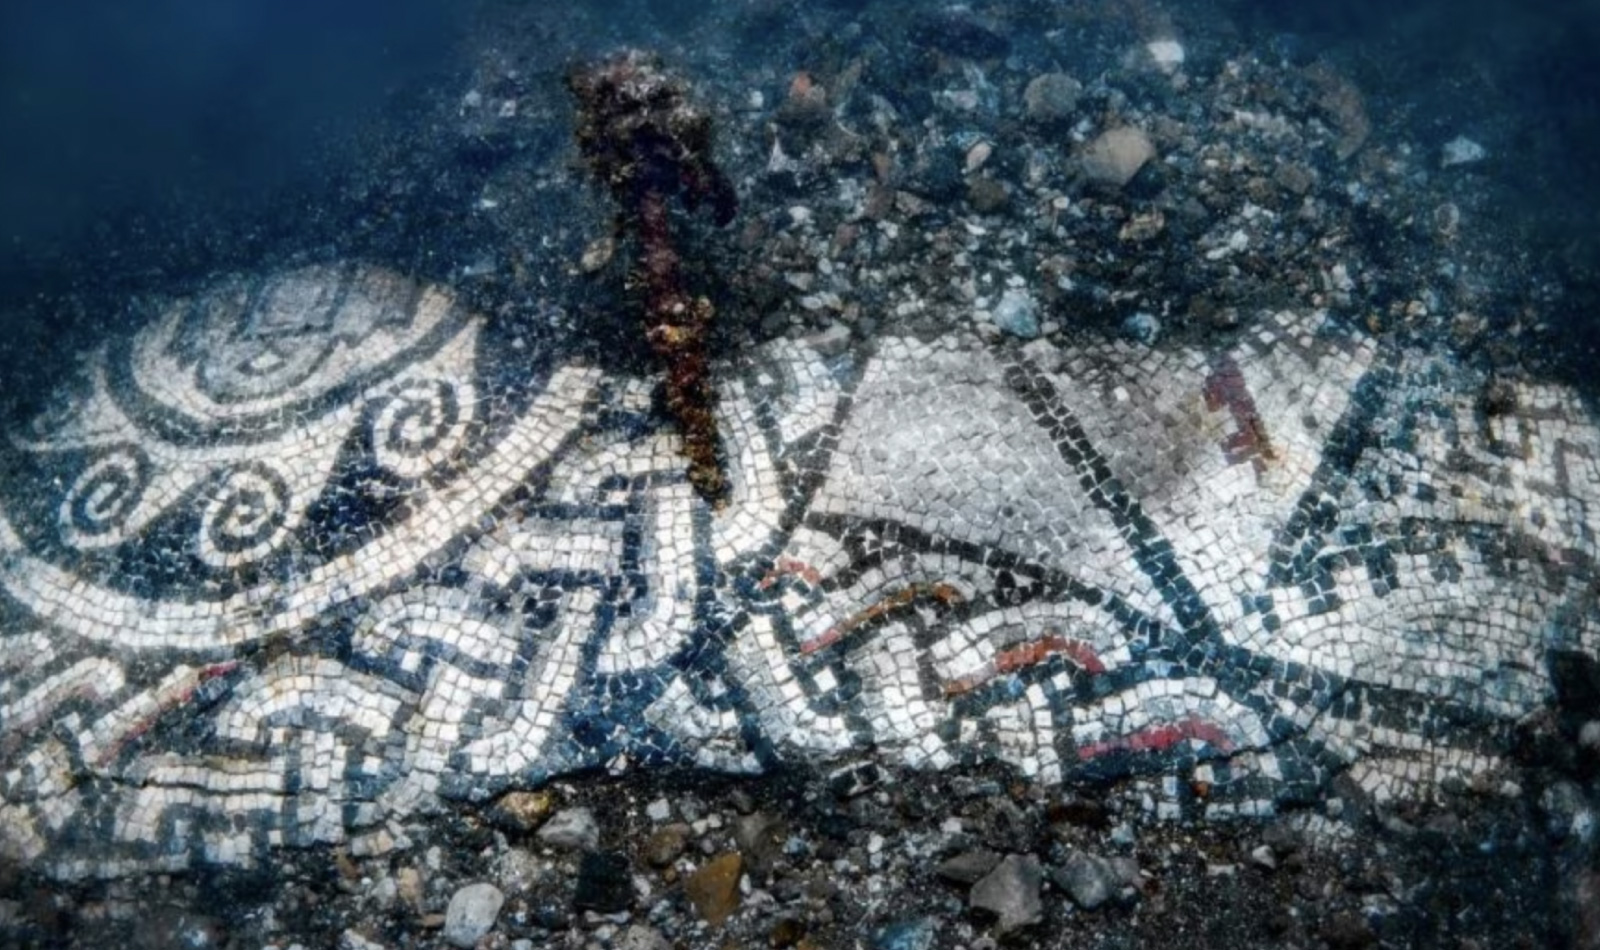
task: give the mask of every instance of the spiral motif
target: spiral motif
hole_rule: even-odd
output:
[[[434,379],[405,382],[397,387],[372,416],[370,438],[379,464],[399,476],[410,479],[421,478],[448,461],[459,449],[465,435],[465,419],[462,410],[463,400],[454,382]]]
[[[144,453],[133,447],[120,447],[97,459],[84,470],[70,488],[62,503],[60,518],[65,537],[77,547],[103,547],[120,543],[131,516],[143,498],[150,476],[150,464]]]
[[[215,567],[231,568],[259,559],[275,548],[286,532],[290,509],[291,494],[285,479],[266,465],[254,464],[236,468],[226,473],[212,493],[202,513],[199,548],[202,560]]]

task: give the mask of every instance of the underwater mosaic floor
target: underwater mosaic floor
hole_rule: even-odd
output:
[[[1260,815],[1326,795],[1332,775],[1346,772],[1377,798],[1425,795],[1438,783],[1492,774],[1518,719],[1548,699],[1548,651],[1596,648],[1594,596],[1600,433],[1573,392],[1528,382],[1484,400],[1485,380],[1441,354],[1382,346],[1320,313],[1282,313],[1216,352],[1108,341],[1073,348],[887,337],[844,350],[774,342],[720,372],[732,503],[714,513],[689,489],[671,429],[651,404],[655,382],[483,345],[484,325],[440,289],[352,266],[233,281],[170,308],[124,346],[108,348],[47,416],[13,438],[26,463],[0,500],[0,853],[67,878],[260,861],[274,846],[345,842],[358,856],[396,848],[406,816],[586,768],[675,763],[749,772],[800,759],[843,769],[1004,761],[1042,784],[1142,776],[1152,817]]]

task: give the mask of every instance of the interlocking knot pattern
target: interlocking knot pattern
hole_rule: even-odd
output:
[[[672,427],[653,410],[653,382],[538,353],[491,353],[483,324],[450,295],[378,268],[346,264],[229,280],[166,308],[128,342],[109,344],[41,419],[11,436],[19,473],[0,492],[0,852],[66,879],[263,862],[276,847],[339,844],[362,856],[402,847],[409,818],[586,768],[676,764],[752,773],[782,762],[877,762],[931,769],[1002,762],[1040,784],[1134,782],[1153,818],[1263,816],[1323,798],[1334,775],[1347,774],[1377,799],[1426,796],[1443,781],[1494,775],[1517,720],[1550,700],[1550,652],[1595,649],[1595,518],[1600,434],[1577,394],[1553,384],[1518,382],[1512,411],[1488,413],[1477,397],[1486,380],[1445,353],[1376,342],[1326,312],[1284,312],[1212,347],[1151,346],[1088,336],[1072,345],[992,343],[958,329],[934,340],[887,335],[846,348],[772,341],[718,369],[730,503],[715,513],[689,487]]]

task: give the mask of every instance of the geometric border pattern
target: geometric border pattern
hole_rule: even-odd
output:
[[[1496,768],[1515,721],[1548,699],[1551,650],[1596,650],[1593,581],[1600,436],[1580,399],[1558,386],[1523,383],[1490,414],[1477,396],[1485,380],[1441,353],[1384,348],[1322,313],[1281,313],[1226,347],[1154,349],[1118,340],[1006,347],[957,332],[935,340],[888,336],[840,353],[782,340],[719,372],[730,504],[714,512],[688,486],[675,434],[655,410],[654,383],[576,364],[516,369],[482,347],[482,325],[443,292],[374,268],[350,266],[231,281],[163,312],[121,352],[100,353],[83,385],[15,443],[30,465],[0,507],[0,850],[67,878],[258,862],[275,847],[342,842],[361,855],[403,846],[405,817],[585,768],[682,764],[752,773],[782,761],[937,768],[1001,761],[1041,783],[1137,781],[1152,817],[1264,815],[1320,797],[1342,772],[1378,797],[1417,797]]]

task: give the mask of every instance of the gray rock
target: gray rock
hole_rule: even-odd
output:
[[[1038,336],[1040,329],[1038,315],[1038,306],[1032,295],[1023,289],[1013,288],[1004,292],[993,312],[994,322],[1001,330],[1013,336],[1024,339],[1032,339]]]
[[[975,849],[955,856],[941,863],[935,871],[939,876],[953,882],[965,884],[974,884],[990,873],[1001,862],[1001,854],[985,849]]]
[[[1082,89],[1078,81],[1063,73],[1048,73],[1035,77],[1025,88],[1023,96],[1027,117],[1037,122],[1053,122],[1070,118],[1076,110]]]
[[[1156,153],[1153,143],[1142,130],[1132,127],[1120,127],[1106,131],[1088,143],[1079,154],[1079,166],[1086,178],[1094,183],[1116,188],[1125,186]]]
[[[995,914],[998,918],[996,932],[1002,934],[1036,923],[1042,919],[1043,911],[1040,893],[1043,875],[1039,861],[1034,856],[1012,854],[1006,856],[992,871],[973,886],[969,899],[971,907]]]
[[[1087,910],[1096,909],[1114,897],[1120,889],[1122,882],[1116,868],[1104,858],[1084,851],[1073,851],[1064,865],[1053,872],[1053,880],[1068,893],[1075,903]]]
[[[586,808],[566,808],[553,814],[537,832],[536,837],[541,841],[553,847],[575,850],[593,850],[599,847],[599,829],[592,812]]]
[[[471,948],[492,929],[505,900],[504,894],[495,886],[486,882],[479,882],[462,887],[453,894],[446,911],[443,936],[451,945],[462,948]]]

